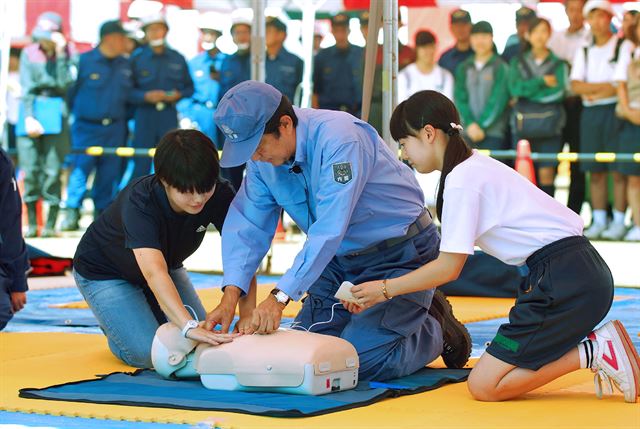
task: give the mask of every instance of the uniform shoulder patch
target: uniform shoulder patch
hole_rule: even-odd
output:
[[[352,171],[351,162],[343,162],[341,163],[336,163],[332,164],[334,181],[341,184],[346,184],[351,181],[353,176]]]

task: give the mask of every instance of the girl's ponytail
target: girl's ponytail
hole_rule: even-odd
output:
[[[453,169],[457,165],[472,155],[472,150],[462,137],[459,113],[452,101],[438,91],[426,90],[417,92],[408,99],[399,104],[393,113],[390,122],[390,129],[393,139],[397,141],[408,136],[418,136],[420,130],[426,125],[430,125],[445,132],[449,139],[444,156],[443,167],[437,194],[437,215],[441,220],[443,203],[443,196],[446,177]]]

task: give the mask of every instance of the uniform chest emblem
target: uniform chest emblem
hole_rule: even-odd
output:
[[[341,163],[336,163],[332,165],[334,181],[341,184],[345,184],[349,183],[352,179],[352,168],[350,162],[345,162]]]
[[[92,80],[98,80],[100,78],[100,74],[98,73],[91,73],[89,77]]]
[[[142,70],[141,72],[141,76],[145,77],[150,75],[150,72],[147,70]]]
[[[196,229],[197,234],[198,233],[205,232],[207,228],[205,226],[201,225]]]

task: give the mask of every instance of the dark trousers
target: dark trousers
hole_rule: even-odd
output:
[[[564,105],[567,116],[566,124],[563,130],[563,140],[568,143],[571,152],[580,152],[580,120],[582,109],[582,103],[580,97],[573,96],[565,99]],[[578,164],[572,163],[571,170],[568,203],[568,207],[579,215],[585,198],[585,175],[580,169]]]

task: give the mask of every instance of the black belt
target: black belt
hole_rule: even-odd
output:
[[[358,256],[380,252],[411,239],[427,228],[432,222],[432,218],[430,213],[426,207],[420,215],[409,227],[405,235],[400,237],[396,237],[385,240],[374,245],[348,255],[349,256]]]
[[[99,124],[103,126],[108,126],[115,122],[116,122],[122,119],[114,118],[110,118],[94,119],[78,118],[79,120],[95,124]]]

